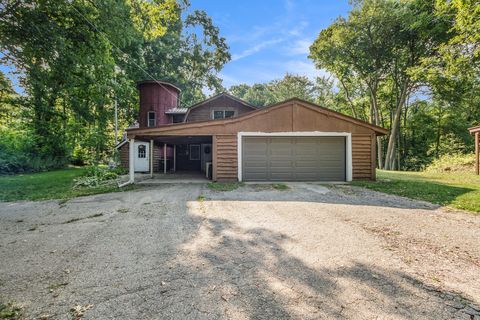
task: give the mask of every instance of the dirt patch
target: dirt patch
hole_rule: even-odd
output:
[[[99,213],[91,215],[90,215],[86,217],[81,217],[70,219],[62,223],[65,224],[71,223],[87,219],[90,219],[99,217],[103,216],[103,213]]]

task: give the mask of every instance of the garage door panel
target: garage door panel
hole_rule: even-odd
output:
[[[294,163],[295,162],[291,159],[274,159],[276,160],[272,160],[268,163],[271,168],[282,167],[292,168]]]
[[[246,173],[244,177],[244,180],[251,181],[265,181],[269,180],[267,175],[266,172],[264,172],[262,173],[255,174],[251,173]]]
[[[270,180],[275,181],[283,181],[292,180],[294,177],[292,173],[290,172],[271,172],[269,181]]]
[[[267,161],[263,160],[247,160],[243,163],[245,163],[245,166],[249,167],[254,168],[258,167],[263,168],[267,167]]]
[[[330,181],[345,181],[345,137],[244,137],[242,151],[242,174],[244,180],[251,180],[292,181],[296,180],[301,181],[313,181],[317,180]]]

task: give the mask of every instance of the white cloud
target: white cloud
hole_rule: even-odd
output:
[[[285,48],[288,55],[303,55],[307,56],[309,53],[309,48],[311,45],[313,41],[309,39],[301,39],[294,41],[292,45]]]
[[[301,75],[304,75],[311,79],[315,79],[317,77],[330,77],[331,75],[329,72],[323,69],[317,69],[313,63],[307,61],[297,60],[290,60],[285,63],[285,72],[290,73]]]
[[[274,39],[270,40],[264,41],[237,54],[233,54],[232,57],[231,61],[235,61],[249,56],[254,54],[266,48],[284,41],[284,39]]]
[[[289,28],[289,29],[284,32],[287,33],[292,36],[301,36],[306,28],[308,27],[309,23],[306,21],[301,21],[299,22],[295,22],[295,26],[293,28]]]

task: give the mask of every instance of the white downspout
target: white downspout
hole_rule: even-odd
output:
[[[134,182],[134,138],[131,138],[129,141],[129,179],[128,181],[124,183],[119,185],[120,188],[130,184],[133,184]]]

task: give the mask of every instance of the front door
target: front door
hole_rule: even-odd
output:
[[[149,143],[143,142],[135,142],[134,145],[135,150],[134,151],[134,171],[137,172],[145,172],[149,171]]]

